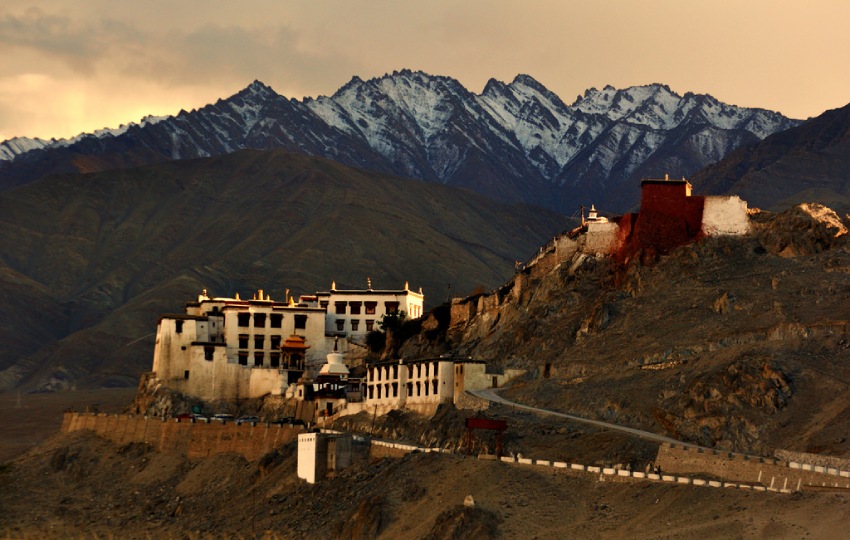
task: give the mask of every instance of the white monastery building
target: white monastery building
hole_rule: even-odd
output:
[[[161,316],[157,327],[152,379],[176,391],[204,399],[233,399],[282,394],[308,369],[324,365],[326,355],[337,347],[344,352],[350,340],[361,341],[386,314],[404,312],[410,317],[419,317],[423,312],[424,294],[410,291],[407,284],[401,290],[372,290],[370,282],[366,290],[336,290],[335,283],[329,291],[300,297],[297,304],[292,297],[283,302],[275,301],[261,289],[251,299],[210,297],[205,289],[193,302],[187,303],[183,314],[168,314]]]

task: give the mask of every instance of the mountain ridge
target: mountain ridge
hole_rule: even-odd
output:
[[[570,212],[580,203],[595,202],[613,211],[625,211],[636,202],[634,185],[641,176],[688,175],[726,155],[730,150],[800,123],[770,111],[725,105],[707,94],[678,94],[658,83],[619,90],[609,85],[600,90],[591,87],[570,106],[530,75],[518,74],[509,84],[491,78],[478,95],[453,78],[404,69],[366,80],[354,76],[331,95],[289,100],[258,79],[230,97],[174,116],[56,142],[16,139],[0,143],[0,188],[9,188],[48,174],[102,170],[153,162],[214,156],[245,148],[266,149],[277,148],[330,158],[346,165],[468,188],[507,202],[521,201]]]

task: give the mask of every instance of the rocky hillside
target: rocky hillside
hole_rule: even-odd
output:
[[[156,324],[159,314],[178,311],[205,287],[213,294],[229,295],[238,292],[248,298],[258,287],[281,299],[288,288],[296,295],[326,289],[332,282],[354,288],[365,286],[367,276],[380,287],[423,287],[428,305],[443,301],[450,290],[467,294],[478,286],[493,287],[512,274],[515,259],[525,259],[542,242],[570,224],[563,216],[529,207],[499,204],[468,191],[429,183],[371,174],[326,160],[281,152],[244,151],[215,158],[192,160],[94,174],[56,176],[0,193],[0,342],[0,390],[24,384],[30,389],[60,389],[79,384],[96,386],[137,385],[139,373],[150,369]]]
[[[573,259],[557,260],[557,252],[551,252],[494,292],[464,299],[435,312],[401,348],[403,357],[446,352],[488,360],[501,366],[529,368],[532,375],[509,392],[518,401],[638,427],[703,445],[746,452],[770,453],[775,447],[850,456],[847,434],[850,425],[850,249],[847,245],[847,224],[830,209],[814,204],[795,207],[782,213],[754,212],[751,217],[754,233],[745,237],[712,238],[680,248],[647,267],[636,258],[625,264],[578,254]]]
[[[553,474],[549,468],[516,466],[459,455],[417,453],[395,459],[367,459],[361,456],[334,478],[312,486],[297,479],[295,445],[285,446],[254,463],[230,453],[193,461],[175,453],[158,453],[146,444],[115,445],[86,431],[59,437],[0,468],[0,527],[13,538],[126,537],[214,537],[371,539],[376,538],[448,539],[457,538],[690,538],[696,534],[707,537],[800,537],[833,538],[844,535],[848,514],[845,494],[806,492],[794,496],[652,482],[633,484],[602,482],[595,478]],[[551,439],[576,439],[555,434]],[[469,495],[474,506],[463,505]]]
[[[18,138],[0,144],[0,189],[27,183],[48,174],[98,171],[157,162],[220,155],[247,148],[262,149],[281,148],[372,170],[467,188],[503,201],[534,203],[572,214],[580,204],[594,203],[611,212],[625,211],[637,202],[640,177],[688,175],[718,160],[737,147],[798,124],[774,112],[726,105],[709,96],[690,93],[681,96],[660,84],[619,89],[591,89],[569,106],[529,75],[518,75],[510,84],[491,79],[481,94],[471,92],[454,79],[405,70],[366,81],[356,77],[331,96],[299,101],[285,98],[257,80],[235,95],[202,108],[167,118],[146,118],[142,123],[80,136],[71,140],[47,141]]]
[[[703,192],[739,194],[754,205],[773,210],[806,201],[824,204],[843,212],[850,211],[850,105],[842,108],[828,111],[796,127],[769,137],[757,144],[743,146],[718,163],[701,171],[692,178],[694,185]]]

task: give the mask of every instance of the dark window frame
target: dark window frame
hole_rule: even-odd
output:
[[[283,314],[272,313],[269,318],[270,328],[282,328]]]

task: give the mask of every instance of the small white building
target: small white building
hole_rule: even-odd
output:
[[[407,409],[427,415],[433,414],[439,405],[456,403],[462,393],[468,391],[501,386],[510,380],[524,374],[525,370],[510,369],[501,372],[489,371],[485,362],[468,359],[459,359],[446,357],[428,359],[408,360],[403,359],[395,361],[368,365],[364,399],[360,410],[349,404],[350,414],[362,410],[372,413],[382,414],[395,409]]]
[[[352,435],[343,433],[326,431],[317,433],[306,433],[298,435],[297,474],[298,478],[304,479],[309,483],[313,484],[352,464]]]

